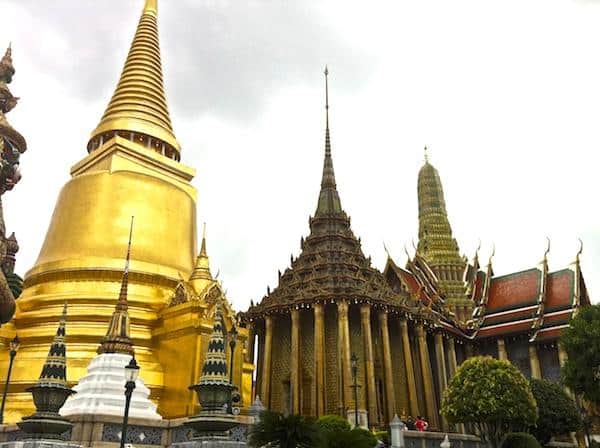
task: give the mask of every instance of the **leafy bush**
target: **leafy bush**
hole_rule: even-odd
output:
[[[320,439],[319,431],[314,419],[297,415],[283,416],[280,412],[264,411],[260,415],[260,420],[250,431],[248,442],[250,447],[261,447],[266,446],[276,448],[312,448],[317,447]]]
[[[582,427],[582,421],[578,409],[573,401],[558,384],[545,380],[532,379],[530,383],[532,391],[538,405],[538,412],[539,416],[536,426],[531,428],[531,432],[542,445],[547,444],[553,436],[563,435],[578,430]]]
[[[540,444],[533,435],[526,433],[518,432],[516,433],[511,433],[507,434],[502,444],[502,448],[541,448]]]
[[[361,428],[356,428],[348,431],[334,431],[327,433],[324,437],[325,444],[323,446],[327,448],[371,448],[375,447],[377,440],[375,436],[369,431]]]
[[[338,415],[324,415],[317,420],[317,424],[320,430],[324,432],[343,431],[350,431],[351,427],[348,420]]]
[[[441,409],[442,414],[446,417],[449,423],[470,423],[474,424],[483,440],[489,442],[493,447],[497,447],[504,434],[516,429],[523,429],[533,426],[537,419],[537,407],[529,383],[517,368],[507,361],[502,361],[487,357],[472,357],[465,361],[460,367],[444,393],[444,397]]]

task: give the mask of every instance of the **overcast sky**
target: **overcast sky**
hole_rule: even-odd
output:
[[[384,241],[399,264],[406,263],[403,246],[418,236],[417,173],[423,162],[423,145],[429,146],[430,159],[442,176],[450,221],[462,251],[471,259],[480,238],[484,260],[496,243],[495,272],[501,275],[537,265],[543,256],[546,235],[551,238],[550,269],[562,269],[574,260],[580,236],[584,240],[583,268],[594,302],[600,286],[600,218],[598,210],[600,120],[600,2],[578,0],[421,0],[364,2],[309,0],[160,0],[159,21],[166,89],[175,131],[182,146],[182,162],[197,169],[199,228],[204,220],[208,225],[208,248],[212,264],[237,309],[244,309],[277,283],[277,270],[288,266],[291,253],[298,255],[300,238],[308,234],[308,218],[316,208],[322,165],[324,140],[323,67],[330,65],[331,132],[337,183],[344,209],[351,215],[353,231],[362,238],[364,251],[381,270],[385,265]],[[8,231],[16,231],[21,246],[16,269],[22,274],[32,267],[39,253],[60,187],[69,179],[69,167],[85,156],[88,137],[97,124],[117,82],[144,1],[140,0],[0,0],[0,47],[12,42],[16,75],[10,89],[23,100],[7,118],[28,139],[29,149],[22,158],[23,181],[4,197]]]

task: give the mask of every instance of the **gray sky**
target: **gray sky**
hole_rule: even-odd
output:
[[[600,219],[597,203],[600,138],[600,2],[568,0],[454,0],[422,0],[361,2],[296,0],[160,0],[159,15],[165,81],[174,129],[182,146],[182,162],[197,169],[199,227],[206,220],[213,273],[219,270],[230,300],[241,310],[277,283],[277,270],[288,266],[290,253],[298,254],[300,237],[308,233],[308,217],[316,207],[323,156],[323,66],[329,64],[332,144],[336,176],[343,207],[351,215],[353,229],[378,268],[385,266],[384,240],[399,264],[406,262],[402,247],[418,234],[416,179],[426,143],[443,180],[450,220],[462,251],[471,258],[480,238],[484,260],[496,243],[495,272],[499,275],[535,266],[542,259],[546,235],[551,238],[550,269],[561,269],[573,261],[580,236],[584,242],[583,269],[592,294],[600,288],[596,279],[600,265]],[[0,0],[3,24],[0,30],[0,47],[12,42],[17,72],[10,89],[23,99],[8,120],[28,138],[29,150],[22,158],[23,181],[4,197],[8,231],[16,230],[21,247],[16,268],[22,274],[35,263],[60,188],[68,179],[69,167],[86,155],[85,146],[114,89],[141,10],[143,0]]]

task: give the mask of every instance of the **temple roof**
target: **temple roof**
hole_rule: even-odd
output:
[[[320,193],[315,215],[309,219],[310,233],[306,239],[301,238],[301,254],[296,258],[291,260],[291,266],[279,275],[279,285],[272,291],[268,290],[266,295],[258,305],[250,307],[246,315],[259,315],[266,311],[313,303],[342,299],[360,302],[366,301],[395,306],[404,306],[409,297],[406,291],[395,292],[389,287],[381,273],[371,265],[371,261],[362,251],[360,239],[356,238],[351,228],[350,219],[342,208],[335,180],[331,150],[328,110],[328,85],[326,84],[326,112],[325,153]],[[328,73],[326,69],[326,83]]]
[[[92,133],[87,147],[90,152],[99,146],[98,138],[109,137],[120,131],[124,133],[127,139],[131,133],[134,138],[148,146],[160,151],[159,146],[165,143],[170,149],[171,157],[178,161],[180,156],[180,148],[173,131],[164,90],[157,20],[158,11],[157,0],[146,0],[138,26],[117,87],[97,127]],[[148,137],[152,142],[145,142]]]
[[[384,273],[389,284],[403,284],[410,294],[440,314],[442,318],[439,323],[444,331],[472,339],[495,338],[511,335],[523,334],[532,340],[540,341],[558,338],[578,307],[590,303],[578,258],[569,268],[549,273],[546,256],[539,267],[505,275],[494,277],[490,259],[486,272],[478,269],[465,277],[472,280],[468,290],[475,306],[472,320],[463,325],[444,313],[443,309],[436,305],[435,292],[426,276],[420,275],[409,258],[407,269],[400,268],[389,256]]]
[[[576,260],[569,268],[549,273],[546,255],[539,267],[490,279],[488,293],[476,298],[478,302],[475,314],[475,338],[497,337],[520,333],[525,334],[533,341],[555,339],[568,324],[569,320],[578,307],[590,303],[580,266],[579,253]]]

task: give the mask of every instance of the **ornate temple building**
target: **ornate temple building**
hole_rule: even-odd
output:
[[[433,430],[465,430],[461,427],[451,428],[438,413],[444,389],[462,361],[476,353],[511,360],[526,376],[560,381],[560,366],[566,358],[556,341],[578,307],[590,304],[580,267],[579,253],[571,266],[561,271],[549,272],[546,254],[538,267],[505,276],[494,276],[491,257],[486,268],[480,268],[477,254],[471,263],[461,254],[448,219],[440,175],[427,159],[418,176],[419,242],[404,268],[398,266],[389,255],[383,274],[371,266],[350,226],[350,219],[342,207],[335,180],[331,152],[329,121],[327,115],[325,137],[325,156],[321,189],[314,216],[309,219],[310,235],[301,239],[301,253],[279,277],[279,284],[243,315],[251,334],[251,341],[258,340],[257,379],[256,390],[265,406],[278,411],[317,416],[336,413],[352,420],[356,406],[363,426],[385,427],[395,415],[426,416]],[[352,357],[357,364],[356,378],[352,378]],[[358,388],[357,403],[353,397],[356,384]]]
[[[32,412],[34,406],[26,389],[35,384],[65,301],[69,307],[69,384],[74,384],[84,376],[110,321],[120,290],[131,215],[135,216],[136,232],[128,277],[128,301],[132,338],[142,377],[161,415],[165,418],[192,415],[198,406],[193,393],[188,388],[198,378],[212,329],[211,313],[217,298],[225,299],[220,284],[211,277],[205,241],[198,257],[196,230],[196,190],[190,183],[196,171],[181,163],[181,148],[174,134],[164,92],[157,20],[157,0],[145,0],[142,14],[116,90],[87,145],[88,154],[71,168],[71,178],[60,192],[44,242],[34,266],[27,272],[14,320],[0,328],[0,341],[6,345],[17,333],[22,343],[13,371],[4,421],[13,422]],[[242,392],[242,406],[250,406],[252,365],[245,361],[246,329],[240,327],[234,358],[234,382]],[[224,306],[223,317],[227,331],[235,324],[235,312]],[[8,350],[0,352],[0,370],[7,371]]]
[[[69,310],[69,350],[67,387],[79,383],[78,396],[69,401],[62,412],[70,416],[86,412],[116,415],[121,404],[96,403],[98,387],[105,387],[104,397],[119,395],[118,369],[134,354],[141,365],[138,416],[157,420],[198,414],[198,402],[190,386],[216,372],[223,383],[227,374],[224,359],[233,360],[231,379],[240,392],[242,412],[246,412],[256,394],[269,409],[315,416],[338,414],[352,419],[357,409],[361,426],[384,428],[396,415],[426,416],[433,429],[453,430],[438,413],[443,392],[461,362],[473,354],[487,354],[514,362],[527,376],[557,380],[565,355],[556,342],[574,312],[589,302],[578,254],[571,267],[550,273],[546,253],[538,267],[507,275],[495,276],[491,259],[481,268],[477,253],[471,262],[461,254],[448,218],[439,172],[426,160],[418,176],[419,243],[403,268],[389,256],[383,273],[373,266],[352,230],[350,218],[342,206],[335,179],[329,124],[329,102],[326,70],[326,114],[324,160],[321,187],[307,237],[301,239],[301,252],[279,276],[278,285],[240,316],[231,309],[220,283],[212,277],[205,235],[197,253],[195,170],[181,163],[182,150],[173,130],[164,92],[157,19],[157,0],[146,0],[117,88],[87,144],[87,155],[71,168],[71,178],[60,192],[39,257],[22,281],[13,271],[17,240],[7,236],[0,214],[0,323],[0,342],[6,347],[17,333],[22,343],[13,370],[4,421],[13,423],[34,410],[28,388],[36,385],[65,303]],[[0,195],[17,181],[18,156],[27,146],[5,121],[6,106],[0,111],[0,144],[15,146],[8,176],[0,172]],[[6,57],[0,63],[0,97],[11,99],[6,86],[12,77]],[[131,216],[136,216],[135,242],[127,249]],[[7,371],[9,351],[0,349],[0,370]],[[218,360],[209,341],[216,327],[219,344]],[[113,376],[102,385],[98,372]],[[232,336],[238,339],[232,354],[229,342]]]

